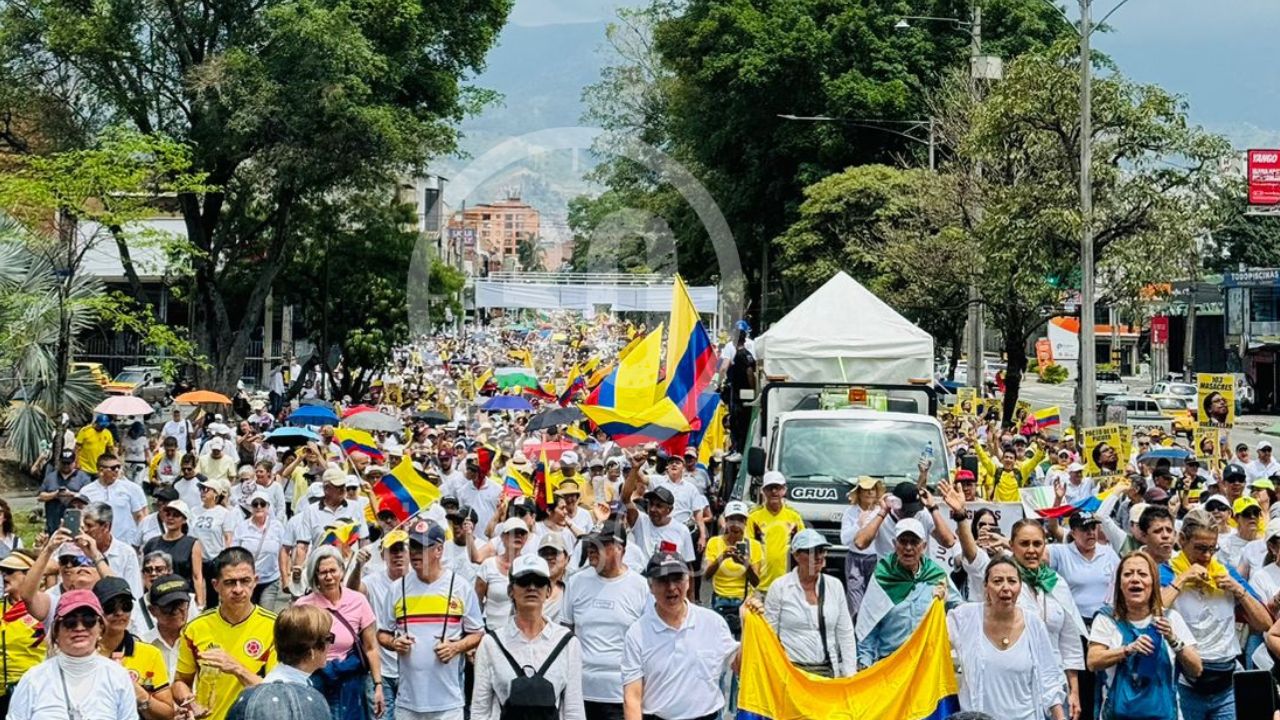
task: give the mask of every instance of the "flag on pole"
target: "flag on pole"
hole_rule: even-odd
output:
[[[716,354],[715,349],[701,321],[683,280],[678,274],[675,278],[668,329],[668,339],[665,362],[665,394],[679,408],[686,418],[691,421],[698,415],[700,394],[709,384],[715,369]]]
[[[508,463],[504,472],[503,491],[504,495],[511,497],[533,497],[535,489],[529,478],[525,476],[522,472]]]
[[[428,480],[414,466],[407,456],[374,486],[373,490],[379,501],[379,509],[386,509],[392,511],[400,522],[437,502],[441,496],[441,490]]]
[[[1038,426],[1042,428],[1055,426],[1061,424],[1061,414],[1059,406],[1051,406],[1035,412],[1033,414]]]
[[[385,462],[385,456],[382,450],[378,447],[377,442],[368,432],[352,428],[340,427],[334,430],[334,438],[348,455],[357,452],[363,453],[376,463]]]

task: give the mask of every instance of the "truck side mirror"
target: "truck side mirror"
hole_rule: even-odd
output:
[[[747,459],[749,476],[761,477],[765,472],[765,453],[763,448],[759,447],[752,447],[748,449]]]

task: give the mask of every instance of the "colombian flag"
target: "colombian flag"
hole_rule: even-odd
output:
[[[650,442],[663,443],[680,434],[690,431],[690,424],[671,400],[663,397],[655,404],[632,414],[623,413],[618,409],[584,404],[579,406],[588,419],[602,430],[621,447],[632,447]]]
[[[438,501],[442,495],[440,489],[420,474],[407,456],[372,488],[379,501],[379,509],[387,509],[395,513],[397,520],[401,522]]]
[[[699,396],[708,385],[715,370],[716,353],[710,338],[702,324],[683,280],[678,274],[675,279],[669,322],[668,341],[665,362],[666,387],[664,393],[681,411],[688,420],[692,421],[698,416]]]
[[[805,673],[790,663],[778,638],[762,617],[750,612],[744,616],[740,683],[737,720],[792,720],[800,718],[857,718],[861,720],[941,720],[959,711],[958,686],[952,664],[943,603],[936,599],[920,625],[903,646],[886,658],[850,678],[826,679]]]
[[[509,462],[505,471],[503,486],[503,494],[509,497],[519,497],[523,496],[530,497],[534,496],[534,487],[531,481],[521,471],[511,466]]]
[[[376,441],[368,432],[351,428],[341,427],[334,430],[334,438],[348,455],[354,452],[360,452],[370,457],[372,461],[379,464],[385,461],[385,455],[378,447]]]
[[[1055,426],[1061,424],[1060,410],[1060,406],[1051,406],[1035,412],[1033,415],[1039,427],[1042,428]]]
[[[326,528],[320,540],[320,545],[350,546],[358,540],[358,525],[354,522]]]

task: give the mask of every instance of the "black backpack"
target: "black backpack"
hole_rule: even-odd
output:
[[[557,695],[551,682],[545,679],[544,675],[573,637],[573,632],[566,632],[536,673],[531,666],[521,666],[503,645],[495,632],[489,631],[490,636],[504,656],[515,673],[515,677],[511,682],[507,703],[502,706],[501,720],[557,720],[559,716]]]

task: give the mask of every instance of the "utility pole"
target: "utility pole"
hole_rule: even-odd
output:
[[[1078,427],[1090,427],[1096,424],[1096,371],[1094,241],[1092,223],[1092,210],[1091,135],[1092,131],[1091,112],[1091,0],[1079,0],[1081,14],[1080,27],[1080,192],[1081,214],[1081,302],[1079,344],[1079,374]]]
[[[968,316],[966,385],[981,390],[984,386],[984,337],[985,323],[981,297],[976,283],[970,282],[968,289]],[[972,7],[970,54],[970,75],[973,92],[977,93],[980,79],[979,64],[981,60],[981,6],[976,1]],[[930,133],[930,158],[932,167],[933,157],[932,132]],[[981,174],[980,168],[975,173],[980,180]],[[980,208],[975,215],[980,218]],[[931,118],[930,129],[934,126]]]

